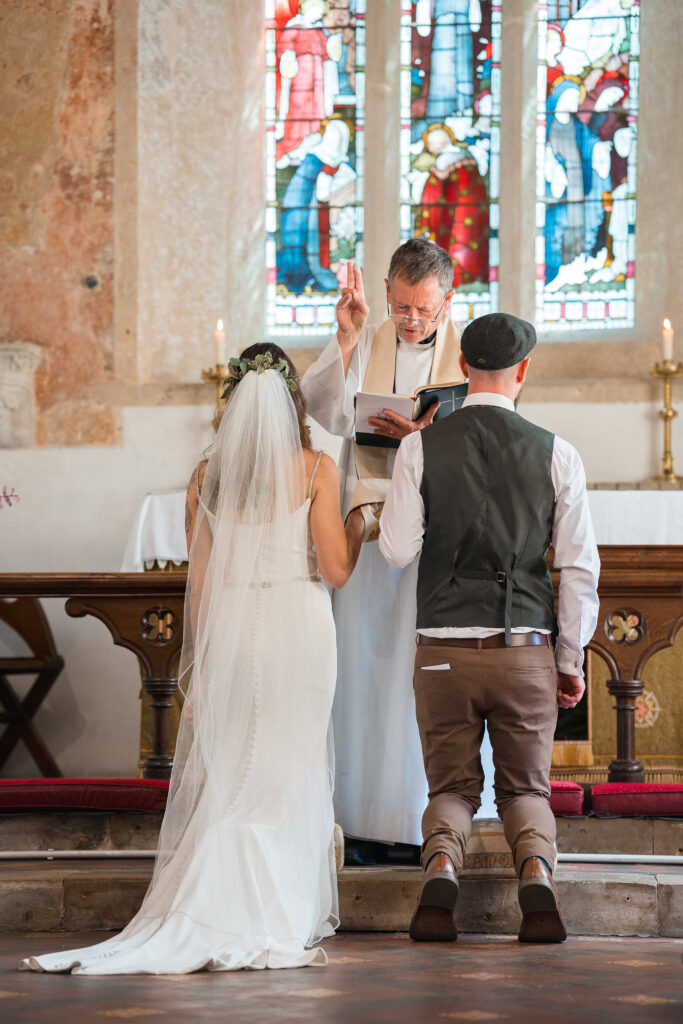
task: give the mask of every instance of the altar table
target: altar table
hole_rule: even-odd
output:
[[[683,491],[643,490],[619,489],[589,489],[588,494],[597,543],[601,545],[683,545]],[[123,572],[142,571],[153,566],[155,562],[162,567],[168,562],[180,563],[188,559],[184,528],[185,491],[145,495],[132,525],[121,568]]]
[[[133,521],[122,562],[121,572],[134,572],[152,568],[155,562],[162,568],[169,562],[180,564],[188,559],[184,518],[185,494],[184,490],[164,493],[148,494],[143,500]]]
[[[144,688],[150,694],[153,713],[153,752],[145,763],[144,774],[146,778],[169,778],[172,764],[169,718],[172,699],[177,690],[177,666],[182,643],[183,604],[187,573],[150,572],[110,574],[44,574],[20,573],[0,574],[0,597],[66,597],[66,612],[74,618],[92,614],[108,628],[115,644],[130,649],[139,660]],[[608,690],[616,698],[617,728],[617,752],[609,771],[610,781],[643,781],[643,769],[635,755],[635,704],[643,689],[642,668],[656,652],[671,645],[683,624],[683,546],[604,546],[599,549],[602,565],[599,589],[600,607],[598,627],[589,648],[609,666]],[[552,573],[555,589],[559,582],[559,573]]]
[[[601,489],[588,489],[589,502],[597,543],[601,545],[629,545],[637,547],[644,545],[683,545],[683,490],[622,490]]]

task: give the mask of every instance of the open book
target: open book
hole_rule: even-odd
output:
[[[356,420],[356,441],[360,444],[392,448],[397,448],[401,440],[373,433],[375,428],[368,422],[369,417],[382,417],[382,409],[388,409],[408,419],[417,420],[434,404],[438,402],[440,406],[433,419],[438,420],[450,414],[461,406],[467,394],[468,382],[460,382],[438,385],[427,385],[420,388],[411,396],[396,394],[385,395],[360,392],[355,397]]]

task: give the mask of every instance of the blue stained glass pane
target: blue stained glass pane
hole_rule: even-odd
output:
[[[333,334],[335,322],[331,312],[339,296],[343,261],[352,258],[362,263],[363,133],[364,128],[365,0],[266,0],[266,134],[270,145],[266,145],[267,215],[267,333],[301,338]]]
[[[402,0],[402,31],[410,36],[410,59],[401,68],[401,134],[400,159],[402,204],[400,221],[401,241],[417,236],[427,237],[449,252],[453,260],[455,297],[450,309],[452,318],[462,322],[497,309],[498,247],[498,201],[499,191],[501,12],[502,0]]]
[[[537,138],[537,200],[545,207],[545,217],[537,217],[537,324],[554,329],[593,328],[599,319],[602,327],[623,327],[635,324],[634,287],[634,256],[639,0],[539,0],[539,56]]]

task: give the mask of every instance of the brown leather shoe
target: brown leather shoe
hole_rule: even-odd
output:
[[[520,942],[557,943],[564,941],[567,937],[566,927],[561,913],[558,896],[550,871],[543,860],[538,857],[530,857],[524,863],[520,877],[518,889],[518,897],[523,919],[518,938]]]
[[[439,852],[431,858],[424,872],[423,883],[418,905],[410,923],[409,934],[414,941],[455,941],[457,937],[454,914],[459,888],[454,867],[449,855]]]

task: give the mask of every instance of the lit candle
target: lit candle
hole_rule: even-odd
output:
[[[215,343],[215,351],[216,365],[225,365],[225,332],[222,318],[217,321],[216,329],[214,333]]]
[[[662,337],[662,350],[664,362],[673,362],[673,354],[674,332],[669,319],[665,319],[663,322]]]

